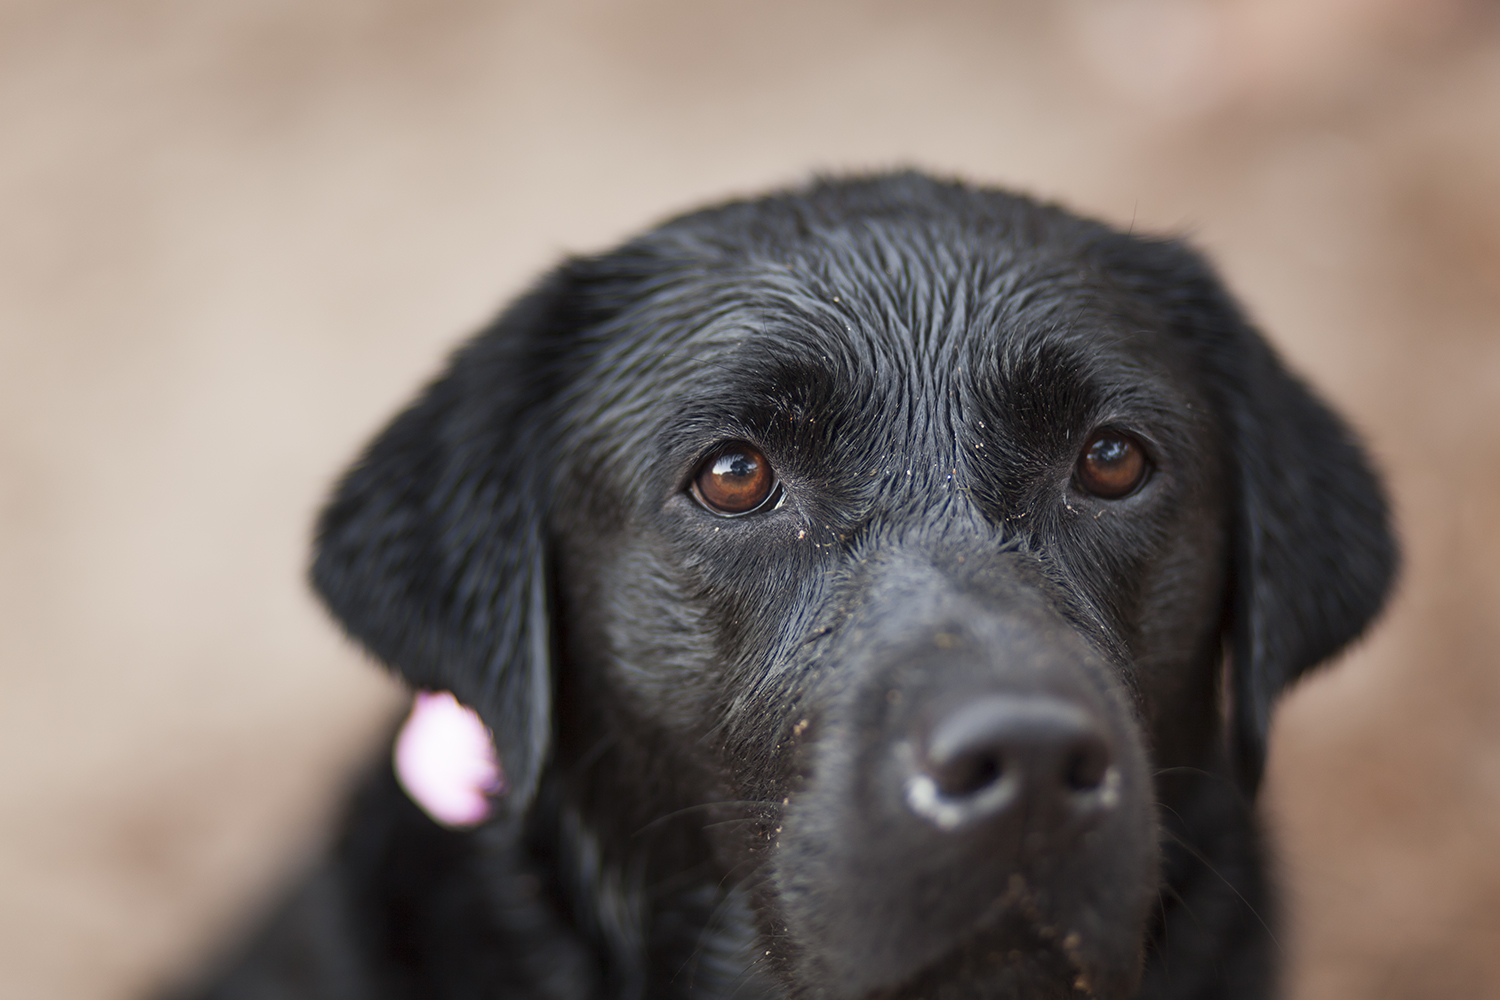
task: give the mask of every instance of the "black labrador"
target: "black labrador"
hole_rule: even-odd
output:
[[[510,787],[490,821],[471,833],[441,829],[406,799],[386,767],[362,789],[331,858],[207,992],[215,998],[927,998],[1261,998],[1275,993],[1274,909],[1253,809],[1273,702],[1285,685],[1356,637],[1380,607],[1397,561],[1381,487],[1348,429],[1282,366],[1198,255],[1177,242],[1129,236],[1023,197],[907,173],[839,180],[683,215],[603,256],[568,260],[457,353],[447,371],[378,437],[344,479],[319,523],[314,585],[352,635],[417,688],[451,690],[493,729]]]

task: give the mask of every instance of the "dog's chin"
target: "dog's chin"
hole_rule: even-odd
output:
[[[832,967],[849,968],[849,961],[813,961],[824,968],[817,985],[796,994],[847,1000],[1073,1000],[1123,1000],[1133,995],[1140,982],[1141,964],[1138,950],[1128,962],[1101,961],[1076,934],[1061,938],[1049,928],[1039,928],[1019,915],[1005,918],[947,954],[907,974],[898,974],[888,983],[850,982],[851,976],[831,972]],[[892,956],[886,955],[880,964],[890,968]]]

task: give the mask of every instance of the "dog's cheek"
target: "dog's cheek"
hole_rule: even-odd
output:
[[[799,527],[800,520],[789,518],[783,523],[722,532],[707,532],[679,541],[675,553],[679,591],[701,612],[700,625],[712,638],[719,663],[757,671],[787,658],[793,642],[809,634],[821,603],[819,586],[835,555],[832,542],[820,542],[809,528]]]
[[[713,630],[680,573],[647,547],[621,547],[612,559],[599,565],[599,585],[590,600],[604,649],[596,668],[604,677],[607,688],[629,711],[661,728],[689,739],[699,736],[706,720],[715,719],[722,692],[715,680]]]
[[[1171,504],[1163,504],[1152,530],[1153,543],[1139,565],[1132,587],[1133,601],[1121,630],[1129,647],[1144,732],[1155,769],[1202,765],[1218,728],[1217,694],[1228,575],[1229,515],[1219,468],[1222,461],[1217,440],[1201,428],[1189,452],[1198,458],[1191,468],[1178,474]]]
[[[568,669],[597,691],[594,697],[613,703],[613,708],[670,735],[701,762],[719,756],[717,750],[727,749],[737,713],[748,715],[782,677],[775,667],[799,616],[781,606],[796,601],[797,586],[782,588],[776,603],[758,589],[750,596],[707,591],[700,574],[680,564],[671,547],[648,535],[619,539],[596,539],[574,547],[565,562],[563,588],[567,593]],[[762,758],[770,747],[764,740],[755,740],[742,756]]]
[[[1144,722],[1156,768],[1201,765],[1219,725],[1217,706],[1226,584],[1223,550],[1227,544],[1222,533],[1205,519],[1186,525],[1174,543],[1151,565],[1140,600],[1134,669],[1145,715]]]

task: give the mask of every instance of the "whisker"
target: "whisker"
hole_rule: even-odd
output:
[[[1202,864],[1240,899],[1260,923],[1279,952],[1284,956],[1285,951],[1269,925],[1256,908],[1200,851],[1173,831],[1164,830],[1174,841]]]
[[[1162,894],[1168,894],[1180,904],[1192,919],[1194,923],[1200,927],[1204,926],[1191,906],[1178,890],[1169,884],[1162,886],[1159,892],[1159,900]],[[1165,908],[1163,903],[1163,927],[1165,932]]]
[[[1223,775],[1214,773],[1199,767],[1182,765],[1157,769],[1153,774],[1153,777],[1175,774],[1193,774],[1216,779],[1229,780]]]
[[[772,810],[779,812],[783,807],[781,803],[765,800],[721,800],[687,806],[655,818],[636,831],[632,836],[638,837],[647,833],[665,823],[677,818],[699,811],[724,807],[746,806]]]
[[[764,821],[763,817],[755,816],[743,817],[719,821],[706,824],[700,828],[706,830],[730,825]]]

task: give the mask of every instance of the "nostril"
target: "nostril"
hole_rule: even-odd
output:
[[[1070,790],[1081,793],[1094,791],[1103,783],[1110,763],[1108,751],[1100,740],[1087,740],[1074,747],[1068,757],[1064,774],[1066,784]]]
[[[996,749],[980,749],[966,753],[962,753],[933,769],[932,777],[940,793],[951,798],[960,798],[974,795],[991,785],[1001,777],[1004,769],[1002,757]]]

